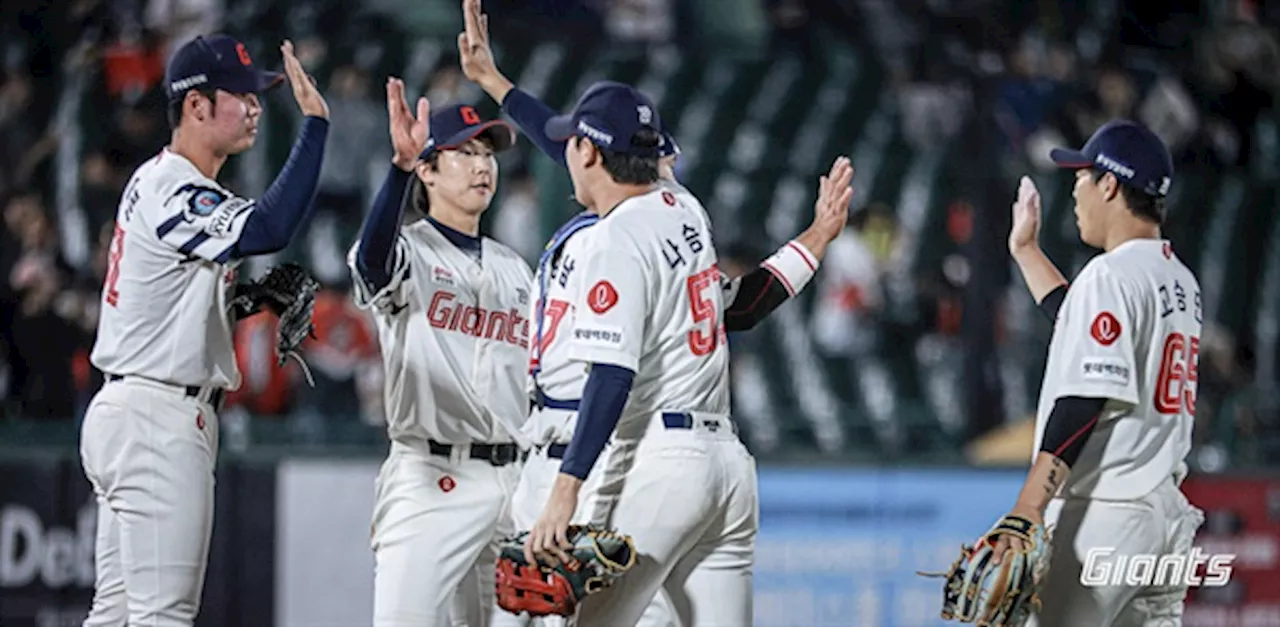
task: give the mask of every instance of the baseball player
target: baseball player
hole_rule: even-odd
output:
[[[728,358],[720,312],[724,309],[717,258],[705,212],[657,186],[661,122],[650,100],[630,87],[612,84],[583,95],[570,114],[549,119],[544,130],[551,141],[567,141],[565,153],[577,200],[600,217],[579,257],[562,259],[558,280],[567,283],[573,308],[559,327],[567,342],[568,357],[588,370],[576,427],[551,493],[526,547],[527,558],[564,559],[565,531],[576,514],[581,487],[608,441],[611,449],[601,469],[592,521],[603,525],[622,520],[645,556],[619,584],[584,600],[577,616],[582,625],[634,625],[666,580],[673,609],[682,625],[714,619],[724,624],[748,624],[751,619],[751,565],[757,522],[755,462],[738,439],[728,416]]]
[[[1138,124],[1120,119],[1101,126],[1081,150],[1054,149],[1050,156],[1060,166],[1075,169],[1075,212],[1082,241],[1104,252],[1091,260],[1070,286],[1038,247],[1040,197],[1029,178],[1023,177],[1014,210],[1009,248],[1038,304],[1055,323],[1039,402],[1033,465],[1012,513],[1055,526],[1038,620],[1040,626],[1179,625],[1186,585],[1107,585],[1092,588],[1081,583],[1082,568],[1090,549],[1113,549],[1107,560],[1138,555],[1186,555],[1204,515],[1178,489],[1188,469],[1183,461],[1191,447],[1202,314],[1199,282],[1159,234],[1174,168],[1165,145],[1151,131]],[[1003,535],[994,554],[1003,556],[1005,548],[1022,548],[1017,540]]]
[[[386,88],[394,157],[390,171],[363,225],[360,238],[349,254],[357,304],[374,312],[386,377],[385,404],[391,448],[377,481],[372,536],[376,561],[374,626],[433,626],[449,624],[455,591],[459,608],[455,613],[469,625],[487,626],[494,604],[496,540],[511,533],[508,506],[517,478],[519,453],[529,444],[519,430],[529,407],[524,383],[529,347],[530,267],[516,252],[479,234],[479,219],[492,200],[499,177],[495,153],[513,146],[515,134],[506,123],[482,120],[475,108],[459,105],[431,114],[426,99],[418,100],[416,120],[405,101],[403,81],[392,78]],[[426,217],[401,228],[406,203],[425,213]],[[401,201],[407,187],[412,191],[407,203]]]
[[[567,358],[564,341],[556,331],[570,308],[566,284],[556,280],[564,271],[559,260],[579,257],[583,239],[574,235],[596,223],[600,217],[588,211],[575,216],[557,231],[543,253],[534,275],[539,295],[529,318],[534,321],[534,340],[531,346],[531,382],[534,405],[525,428],[535,447],[524,465],[511,507],[516,529],[528,529],[533,525],[549,494],[574,427],[586,374],[579,364]],[[828,243],[841,231],[848,216],[849,188],[853,170],[845,159],[834,165],[830,180],[844,183],[824,184],[811,227],[746,276],[725,282],[725,329],[730,332],[749,329],[807,284],[824,255]],[[544,124],[555,113],[532,95],[518,89],[497,69],[488,45],[487,17],[481,12],[479,0],[463,0],[465,31],[459,38],[460,61],[465,74],[485,90],[544,153],[565,167],[565,141],[552,141],[544,132]],[[659,152],[659,185],[673,193],[689,198],[691,206],[701,207],[677,181],[673,172],[678,150],[673,138],[666,134]],[[638,624],[647,625],[674,625],[666,594],[657,593]],[[587,522],[600,473],[593,473],[580,490],[575,525]],[[502,612],[495,617],[494,626],[529,625],[531,618]],[[615,84],[603,81],[592,86],[587,93]],[[542,618],[542,625],[559,624],[557,618]]]
[[[288,81],[305,119],[286,165],[260,200],[243,199],[215,181],[228,156],[247,150],[254,144],[261,107],[257,95],[282,82],[282,74],[257,70],[243,44],[225,35],[197,37],[179,48],[168,62],[166,78],[172,134],[170,144],[132,173],[118,208],[92,364],[104,373],[105,383],[90,402],[82,427],[80,454],[98,502],[95,598],[85,625],[191,626],[198,612],[211,532],[220,404],[226,390],[236,390],[241,380],[233,352],[230,304],[237,264],[246,257],[283,250],[308,215],[318,179],[328,127],[328,107],[286,42],[281,47]]]

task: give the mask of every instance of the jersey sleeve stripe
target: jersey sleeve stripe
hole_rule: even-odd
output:
[[[184,212],[179,212],[179,213],[166,220],[156,230],[156,234],[158,238],[162,239],[177,227],[184,222]]]
[[[228,246],[213,259],[214,262],[219,263],[225,263],[230,260],[236,248],[237,242]]]
[[[793,240],[787,242],[787,246],[796,251],[809,268],[811,272],[817,272],[817,266],[816,261],[811,253],[803,246]]]
[[[197,233],[178,248],[179,252],[185,255],[191,255],[201,244],[210,239],[210,235],[203,231]]]

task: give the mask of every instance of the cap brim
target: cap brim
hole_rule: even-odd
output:
[[[1049,155],[1051,160],[1060,167],[1069,168],[1084,168],[1093,166],[1093,160],[1089,158],[1080,151],[1061,148],[1055,148],[1051,150]]]
[[[431,151],[454,149],[471,139],[483,136],[489,139],[495,152],[501,152],[509,149],[514,145],[516,138],[515,129],[503,120],[494,120],[480,124],[468,127],[452,136],[442,143],[430,144],[420,154],[420,158],[425,158]]]
[[[256,91],[260,93],[268,91],[282,85],[285,81],[286,76],[282,73],[266,71],[258,71],[256,78],[257,87]]]
[[[544,125],[544,131],[548,138],[553,141],[565,141],[576,134],[576,126],[571,115],[560,115],[551,117]]]

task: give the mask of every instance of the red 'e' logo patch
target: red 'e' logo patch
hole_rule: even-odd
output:
[[[664,190],[661,194],[662,199],[667,205],[672,206],[676,206],[676,199],[672,193]]]
[[[618,302],[618,294],[614,287],[606,280],[601,280],[594,285],[590,290],[588,294],[588,305],[596,314],[603,314],[613,307]]]
[[[446,493],[452,491],[456,486],[455,480],[451,477],[446,475],[440,478],[438,484],[441,490]]]
[[[203,417],[203,412],[198,412],[196,419],[196,425],[199,430],[203,430],[205,427],[205,421]]]
[[[236,43],[236,50],[239,61],[245,66],[249,66],[252,65],[252,60],[243,43]]]
[[[1121,334],[1122,330],[1121,324],[1115,316],[1109,312],[1103,310],[1093,321],[1090,328],[1090,334],[1097,342],[1103,346],[1109,346],[1115,342]]]

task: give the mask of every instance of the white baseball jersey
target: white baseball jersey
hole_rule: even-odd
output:
[[[526,389],[530,331],[529,312],[532,274],[527,263],[510,248],[484,237],[480,262],[454,245],[430,221],[422,220],[402,228],[394,250],[391,283],[375,293],[370,291],[355,262],[356,246],[351,249],[348,261],[354,276],[356,304],[374,311],[386,376],[385,404],[390,437],[396,440],[434,440],[444,443],[517,443],[528,446],[519,430],[527,414],[529,398]]]
[[[576,256],[564,261],[573,309],[562,323],[568,358],[580,363],[602,363],[623,367],[638,373],[618,428],[619,434],[642,434],[651,413],[658,410],[691,411],[725,414],[729,412],[728,353],[722,317],[724,306],[720,272],[705,210],[690,195],[679,198],[669,190],[659,188],[624,201],[591,228]]]
[[[135,170],[126,187],[117,212],[114,236],[110,245],[97,338],[91,357],[92,364],[107,374],[140,376],[168,383],[191,386],[211,385],[235,390],[241,382],[235,359],[227,303],[237,264],[229,258],[256,203],[237,196],[200,172],[190,161],[166,148]]]
[[[1196,277],[1174,254],[1167,240],[1134,239],[1092,259],[1070,286],[1059,313],[1049,351],[1038,409],[1035,451],[1039,451],[1046,423],[1056,399],[1067,396],[1109,398],[1063,490],[1073,495],[1107,499],[1134,499],[1143,497],[1178,471],[1190,449],[1196,399],[1199,340],[1202,326],[1201,291]]]

